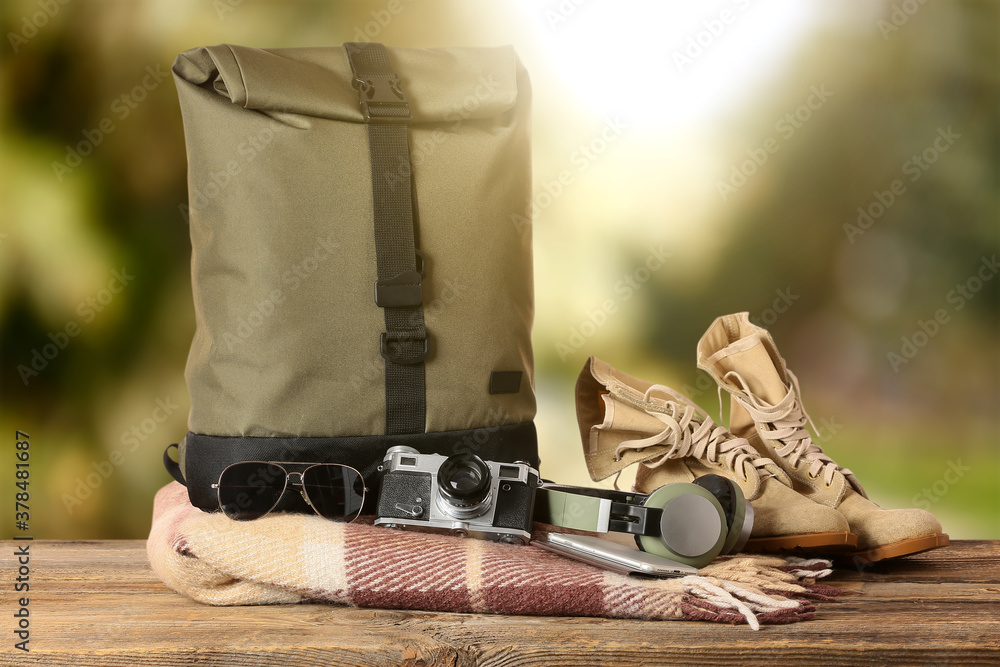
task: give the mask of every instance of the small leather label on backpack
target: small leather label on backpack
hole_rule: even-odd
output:
[[[510,394],[519,392],[523,371],[493,371],[490,376],[489,391],[490,394]]]

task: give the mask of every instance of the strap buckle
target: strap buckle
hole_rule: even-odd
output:
[[[375,285],[375,302],[377,306],[382,308],[393,307],[413,307],[422,305],[422,274],[416,271],[405,271],[391,278],[384,280],[376,280]]]
[[[363,78],[356,76],[352,83],[353,87],[358,90],[361,110],[366,122],[379,123],[408,123],[411,119],[408,100],[402,89],[400,79],[396,77],[390,78]]]
[[[412,332],[383,332],[380,336],[380,354],[386,361],[401,365],[413,365],[421,363],[428,357],[429,351],[428,339],[426,333]],[[414,350],[413,342],[417,344]]]

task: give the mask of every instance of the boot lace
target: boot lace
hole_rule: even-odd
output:
[[[645,465],[652,468],[662,465],[669,460],[687,457],[704,458],[713,463],[718,463],[722,459],[724,464],[745,482],[749,481],[747,465],[761,477],[769,477],[774,475],[765,470],[765,466],[774,464],[771,459],[761,456],[745,438],[736,438],[726,429],[714,423],[706,414],[690,404],[680,395],[664,385],[652,385],[639,400],[622,392],[614,391],[617,396],[640,407],[665,424],[662,431],[646,438],[624,441],[616,447],[615,457],[618,461],[627,450],[640,450],[657,445],[670,445],[670,449],[659,458],[646,461]]]
[[[851,470],[842,467],[825,454],[822,448],[813,442],[812,437],[805,424],[810,424],[816,432],[816,426],[804,409],[797,377],[790,370],[784,369],[791,384],[784,398],[775,405],[771,405],[755,396],[742,376],[734,370],[726,373],[723,379],[735,382],[741,390],[741,394],[733,393],[735,398],[757,424],[767,426],[758,430],[762,439],[773,441],[776,454],[786,459],[793,468],[797,468],[801,459],[809,465],[808,476],[813,479],[823,478],[825,485],[830,486],[838,470],[860,494],[867,497],[863,489]]]

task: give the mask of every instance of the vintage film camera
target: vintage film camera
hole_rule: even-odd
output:
[[[473,454],[463,453],[446,456],[421,453],[411,447],[397,446],[389,449],[380,468],[382,474],[375,525],[393,528],[445,533],[513,544],[528,544],[530,537],[536,488],[539,484],[538,472],[525,462],[503,463],[487,461]]]

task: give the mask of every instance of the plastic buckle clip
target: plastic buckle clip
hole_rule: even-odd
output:
[[[387,361],[401,365],[414,365],[422,362],[428,357],[429,347],[426,335],[421,336],[394,332],[392,336],[392,346],[396,350],[390,350],[390,339],[387,331],[380,334],[380,354]],[[417,343],[422,342],[422,351],[410,355],[400,354],[400,347],[410,342]]]
[[[397,78],[358,78],[354,79],[352,86],[359,91],[360,104],[362,113],[366,122],[377,123],[408,123],[411,119],[408,101],[401,87],[401,81]]]

